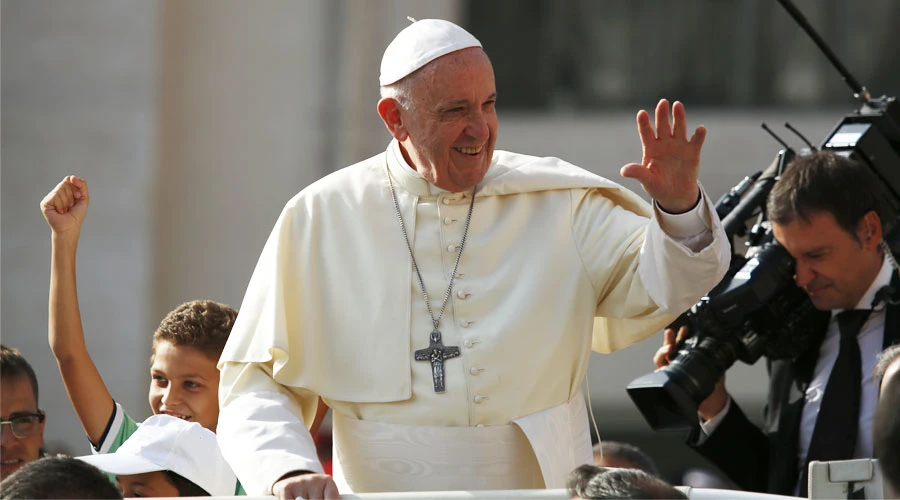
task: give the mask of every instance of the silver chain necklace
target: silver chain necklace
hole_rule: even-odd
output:
[[[450,279],[438,316],[434,315],[422,276],[419,270],[401,213],[389,167],[385,165],[393,203],[401,231],[404,237],[426,306],[432,321],[432,330],[429,341],[429,347],[415,351],[415,360],[420,361],[431,361],[434,390],[437,394],[445,391],[443,372],[443,360],[460,356],[459,346],[443,346],[439,324],[451,294],[460,261],[465,245],[473,211],[475,195],[477,184],[473,190],[472,195],[462,237],[453,270]]]

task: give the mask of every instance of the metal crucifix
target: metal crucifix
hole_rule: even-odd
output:
[[[434,389],[435,393],[441,393],[445,392],[444,377],[444,360],[456,357],[460,355],[460,350],[458,346],[444,346],[441,337],[441,332],[435,328],[430,335],[429,347],[415,351],[415,361],[430,361],[432,366],[432,370]]]

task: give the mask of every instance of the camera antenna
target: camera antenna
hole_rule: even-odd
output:
[[[867,89],[858,82],[849,71],[838,59],[832,50],[827,46],[825,42],[791,0],[777,0],[807,33],[841,75],[853,92],[854,97],[866,105],[872,107],[874,106],[870,95]]]
[[[808,146],[811,151],[816,152],[819,150],[804,136],[795,128],[791,126],[789,122],[785,122],[784,126],[791,131],[796,135]]]
[[[794,150],[767,126],[767,125],[764,121],[760,126],[776,140],[784,149],[778,154],[776,163],[777,165],[776,176],[780,176],[783,172],[786,166],[796,155]]]
[[[776,134],[769,128],[764,121],[761,125],[762,128],[772,136],[774,140],[778,142],[786,151],[793,155],[795,153],[793,149]]]

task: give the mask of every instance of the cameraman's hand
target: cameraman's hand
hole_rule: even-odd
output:
[[[687,326],[681,326],[677,333],[672,328],[667,328],[664,333],[664,344],[658,349],[653,358],[654,362],[658,369],[665,367],[670,363],[675,352],[676,345],[686,338],[690,336],[689,330]],[[714,387],[713,392],[698,406],[698,415],[705,420],[709,420],[722,411],[725,407],[729,398],[725,386],[725,378],[724,373]]]
[[[658,349],[653,358],[654,363],[658,369],[660,369],[666,366],[671,362],[671,358],[674,353],[675,348],[678,343],[689,336],[689,332],[687,326],[683,326],[679,328],[677,335],[673,329],[667,328],[664,333],[664,344]]]
[[[273,494],[281,500],[294,500],[298,498],[302,498],[306,500],[313,500],[324,499],[331,500],[340,498],[337,487],[332,477],[328,475],[312,473],[302,473],[298,475],[289,475],[278,480],[273,486]]]

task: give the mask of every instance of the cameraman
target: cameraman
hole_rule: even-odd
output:
[[[900,286],[900,281],[884,251],[882,221],[891,221],[896,216],[881,182],[867,167],[838,154],[824,151],[795,159],[770,192],[766,207],[775,237],[796,261],[794,281],[807,292],[813,305],[821,312],[819,334],[804,353],[792,359],[767,360],[770,382],[762,430],[751,423],[726,391],[723,376],[710,396],[699,406],[700,426],[692,431],[687,443],[718,466],[744,490],[807,497],[807,473],[809,462],[873,457],[872,424],[878,390],[871,376],[879,351],[900,341],[900,308],[877,300],[875,295],[887,285]],[[664,344],[653,358],[658,368],[667,365],[677,340],[689,334],[684,327],[676,334],[667,329]],[[862,325],[855,335],[842,311],[854,309],[866,310],[857,316]]]

